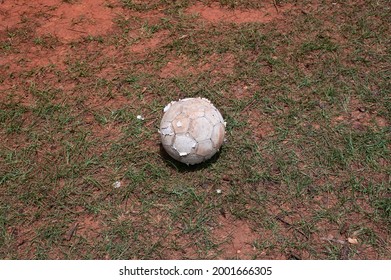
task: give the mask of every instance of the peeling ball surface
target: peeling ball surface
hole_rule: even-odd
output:
[[[161,136],[161,140],[164,148],[170,156],[177,160],[186,164],[197,164],[211,158],[220,148],[224,141],[225,129],[225,123],[221,114],[215,106],[208,100],[204,98],[186,98],[178,101],[174,101],[165,106],[164,110],[164,114],[161,121],[159,132]]]

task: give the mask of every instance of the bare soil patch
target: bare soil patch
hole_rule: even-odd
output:
[[[2,7],[0,15],[0,27],[3,29],[8,29],[16,27],[20,24],[31,20],[37,25],[36,32],[36,36],[44,36],[48,34],[55,36],[62,42],[69,42],[78,38],[89,35],[94,36],[103,35],[110,31],[114,25],[113,19],[116,13],[120,11],[120,8],[109,7],[108,2],[101,0],[96,1],[94,0],[76,1],[68,3],[67,1],[51,0],[31,1],[21,0],[15,1],[4,1],[0,4]]]
[[[202,18],[207,21],[214,23],[223,22],[227,22],[240,24],[241,23],[267,23],[272,21],[276,19],[282,18],[284,11],[291,9],[292,5],[290,4],[286,4],[277,8],[271,2],[270,0],[270,4],[266,4],[262,9],[252,10],[244,10],[236,9],[232,10],[222,7],[216,3],[211,4],[210,6],[206,6],[202,3],[198,3],[186,10],[188,14],[198,14]]]
[[[168,8],[165,14],[160,9],[140,11],[123,7],[118,0],[77,0],[73,1],[53,0],[30,1],[24,0],[0,0],[0,42],[6,47],[0,48],[0,102],[8,98],[26,110],[12,119],[23,124],[23,129],[36,128],[36,138],[30,139],[28,133],[10,134],[0,133],[1,142],[11,150],[17,151],[33,143],[34,139],[41,148],[31,162],[36,165],[29,176],[36,176],[37,182],[41,177],[32,173],[45,174],[44,163],[50,167],[64,162],[66,151],[61,142],[69,137],[60,130],[47,142],[41,130],[51,134],[48,118],[34,116],[33,111],[45,102],[29,89],[36,84],[36,91],[45,93],[46,89],[55,92],[55,97],[49,97],[46,105],[63,105],[71,107],[68,113],[51,119],[64,122],[64,130],[77,123],[77,128],[87,132],[87,141],[74,142],[89,149],[79,151],[84,156],[98,156],[109,151],[113,143],[121,145],[125,128],[134,129],[136,134],[125,141],[136,143],[138,149],[118,146],[118,154],[137,151],[135,162],[139,160],[139,154],[159,156],[160,147],[157,131],[159,102],[175,87],[169,79],[209,74],[217,81],[236,76],[238,68],[257,58],[261,49],[256,48],[247,55],[231,50],[219,52],[214,48],[205,56],[192,57],[186,55],[186,44],[177,52],[164,48],[173,38],[192,39],[192,30],[176,26],[194,15],[198,16],[197,22],[218,28],[220,22],[227,32],[240,27],[233,24],[262,23],[247,25],[266,30],[275,28],[281,31],[282,39],[292,31],[287,23],[302,14],[315,18],[319,4],[286,4],[275,7],[272,1],[265,1],[264,7],[259,9],[229,9],[215,2],[209,5],[199,2],[185,9],[186,19],[181,18],[182,9],[177,14]],[[298,257],[303,259],[312,258],[313,254],[306,248],[283,247],[287,244],[309,243],[320,258],[327,247],[341,246],[341,257],[350,257],[346,250],[358,249],[359,253],[354,258],[376,259],[381,257],[370,243],[371,236],[353,229],[361,225],[374,229],[374,233],[386,240],[376,245],[389,249],[387,225],[381,226],[367,218],[367,214],[376,211],[365,199],[352,197],[363,213],[353,212],[349,216],[337,215],[338,221],[332,222],[322,219],[307,231],[301,225],[314,220],[310,210],[324,210],[339,214],[340,198],[331,193],[316,193],[310,205],[287,201],[283,198],[269,201],[266,210],[274,226],[273,230],[265,228],[250,218],[219,217],[210,227],[210,237],[219,246],[204,254],[195,244],[199,233],[185,234],[182,227],[173,224],[169,216],[164,216],[165,207],[152,213],[149,221],[141,210],[140,199],[130,186],[134,180],[139,188],[146,188],[156,184],[160,190],[151,189],[145,196],[146,200],[168,194],[161,192],[161,186],[170,185],[165,181],[165,172],[171,172],[175,180],[175,171],[158,165],[153,178],[148,179],[150,166],[155,163],[153,157],[145,160],[144,170],[129,173],[130,178],[121,179],[121,191],[128,187],[128,195],[136,202],[118,218],[118,224],[131,221],[143,234],[141,240],[147,244],[163,244],[164,250],[153,255],[169,259],[203,258],[244,259],[260,258],[279,259]],[[87,244],[98,247],[103,232],[108,229],[107,222],[116,218],[89,214],[82,205],[79,209],[71,209],[76,215],[53,232],[65,239],[45,248],[49,258],[60,258],[65,255],[61,250],[80,239],[85,240]],[[261,91],[259,85],[242,75],[243,82],[235,84],[227,90],[222,86],[226,100],[231,99],[245,105],[242,115],[256,145],[263,146],[263,140],[278,131],[269,118],[264,118],[262,108],[257,108],[255,91]],[[6,245],[9,252],[15,251],[20,258],[37,258],[34,238],[40,238],[39,231],[56,224],[56,220],[46,217],[35,220],[33,213],[46,211],[47,197],[43,197],[41,208],[25,203],[18,214],[27,217],[18,224],[6,225],[6,233],[13,241]],[[333,124],[344,123],[358,130],[369,128],[385,128],[391,125],[388,119],[380,115],[379,109],[353,98],[346,105],[346,111],[341,110],[333,120]],[[121,170],[111,171],[113,165],[108,158],[106,162],[91,163],[87,175],[111,188]],[[281,171],[269,154],[263,156],[270,166],[270,177],[254,183],[254,187],[271,189],[271,198],[282,196],[277,183]],[[313,73],[320,54],[314,50],[298,65],[305,74]],[[117,121],[116,110],[124,110],[126,118],[140,113],[146,119],[137,123],[133,120]],[[52,197],[56,197],[69,178],[66,170],[54,185]],[[268,75],[274,71],[272,66],[261,64],[259,74]],[[387,182],[388,174],[372,173],[376,182]],[[96,189],[92,202],[102,197],[106,189]],[[328,178],[339,189],[343,183],[337,176]],[[287,46],[277,45],[272,57],[277,60],[280,50]],[[349,44],[331,32],[330,38],[344,44]],[[167,52],[157,61],[152,61],[159,50]],[[321,130],[323,124],[315,121],[312,125],[315,130]],[[273,244],[275,248],[258,245],[265,240]],[[75,243],[74,256],[84,256]],[[230,177],[235,178],[242,173],[227,169],[222,172],[234,172]],[[320,180],[314,182],[312,188],[320,187],[325,183]],[[178,185],[187,173],[177,174]],[[331,6],[333,10],[343,8],[341,3]],[[227,180],[223,179],[222,190],[228,189]],[[225,103],[227,113],[235,108]],[[349,243],[348,238],[357,239],[358,244]],[[203,38],[196,37],[193,44],[198,44]],[[87,144],[95,141],[99,143],[93,148]],[[380,165],[386,167],[386,159],[381,159]],[[239,65],[239,54],[246,59]],[[139,123],[144,131],[136,133]],[[240,131],[235,135],[242,134],[239,126],[231,129]],[[306,172],[306,166],[298,164],[299,168]],[[109,193],[113,201],[118,193]],[[132,1],[142,6],[144,1]],[[162,24],[163,17],[167,19],[167,25]],[[336,26],[330,20],[330,30]],[[134,233],[130,230],[126,234],[126,238]],[[284,114],[290,111],[285,104]],[[110,242],[121,242],[114,237]],[[354,207],[353,202],[344,206]],[[301,162],[305,160],[296,153]],[[107,122],[98,119],[107,117]],[[77,154],[73,163],[78,163]],[[325,17],[331,15],[325,10]],[[299,44],[300,40],[289,43]],[[77,183],[74,190],[79,191]]]
[[[357,130],[362,130],[369,127],[375,129],[376,127],[383,128],[387,127],[389,124],[387,120],[383,117],[379,116],[375,108],[366,107],[357,99],[350,99],[348,106],[348,110],[345,114],[337,116],[331,121],[335,124],[342,123],[349,124],[353,128]]]
[[[167,63],[160,71],[159,77],[163,78],[167,78],[179,76],[184,76],[194,74],[194,75],[199,74],[203,72],[210,72],[215,75],[227,75],[232,74],[234,70],[235,60],[234,55],[228,54],[213,54],[206,57],[205,58],[202,63],[195,64],[190,61],[188,57],[184,56],[177,57],[167,62]]]
[[[141,40],[141,41],[131,46],[131,48],[130,48],[132,52],[141,54],[152,51],[162,44],[163,41],[167,39],[170,32],[167,30],[163,30],[158,32],[152,36],[154,37],[145,40]]]
[[[80,217],[75,230],[75,235],[78,236],[82,237],[88,240],[94,239],[98,238],[102,229],[102,225],[100,221],[96,220],[95,216],[90,215],[86,215]],[[72,225],[70,229],[72,230],[72,228],[76,225]]]
[[[255,249],[253,243],[260,236],[252,230],[250,226],[246,221],[240,220],[232,220],[234,219],[220,217],[218,221],[218,225],[213,234],[218,242],[223,244],[219,247],[222,251],[221,257],[224,259],[252,259],[255,253]]]
[[[248,112],[248,122],[252,132],[256,140],[260,140],[264,138],[273,134],[274,130],[274,128],[272,124],[264,118],[258,109],[254,109]]]

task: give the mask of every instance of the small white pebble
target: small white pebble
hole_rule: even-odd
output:
[[[144,120],[144,117],[140,115],[137,115],[137,119],[140,120]]]
[[[222,192],[222,190],[221,189],[217,189],[216,192],[217,194],[221,194]]]
[[[358,244],[358,240],[355,238],[348,238],[348,242],[351,244]]]
[[[112,185],[114,188],[118,188],[121,187],[121,182],[119,181],[117,181],[112,184]]]

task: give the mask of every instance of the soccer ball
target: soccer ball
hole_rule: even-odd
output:
[[[168,104],[164,109],[164,114],[161,121],[159,132],[161,136],[162,145],[168,154],[173,158],[183,163],[192,165],[200,163],[209,159],[219,150],[224,141],[225,129],[226,124],[220,112],[213,105],[210,101],[204,98],[186,98],[178,101],[174,101]]]

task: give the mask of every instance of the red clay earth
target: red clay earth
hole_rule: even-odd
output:
[[[35,32],[37,36],[44,36],[48,34],[55,36],[62,42],[70,42],[83,36],[89,35],[94,36],[107,34],[113,28],[114,24],[113,19],[116,13],[121,12],[121,8],[109,7],[107,1],[86,0],[80,1],[68,1],[48,0],[33,1],[23,0],[18,0],[10,1],[6,0],[1,2],[0,25],[1,30],[12,29],[25,22],[29,22],[30,18],[34,17]]]
[[[266,3],[262,9],[256,10],[235,10],[223,8],[218,4],[214,3],[209,6],[206,6],[200,3],[198,3],[186,10],[191,14],[198,14],[204,19],[209,22],[215,23],[222,22],[230,22],[239,24],[244,23],[258,22],[259,23],[266,23],[270,22],[274,20],[283,18],[283,12],[292,8],[292,4],[287,4],[283,6],[278,8],[271,3]]]
[[[199,74],[208,71],[212,73],[217,73],[225,75],[233,73],[233,69],[235,61],[233,56],[229,54],[223,54],[221,55],[213,54],[205,57],[205,62],[201,63],[193,67],[187,57],[181,56],[170,61],[161,69],[159,76],[162,78],[167,78],[192,74]]]
[[[38,67],[42,67],[53,64],[62,69],[64,68],[64,61],[70,52],[67,43],[77,40],[88,35],[95,36],[107,34],[114,26],[113,20],[116,14],[122,10],[119,8],[111,8],[107,6],[106,1],[101,1],[89,0],[72,3],[67,3],[66,1],[50,0],[34,1],[20,0],[10,1],[6,0],[0,3],[0,34],[2,38],[5,34],[20,27],[27,27],[34,30],[34,37],[39,38],[44,38],[49,36],[57,41],[59,45],[52,49],[48,49],[42,48],[33,44],[25,46],[18,54],[8,55],[2,64],[7,64],[9,67],[8,71],[18,71],[22,69]]]
[[[72,47],[72,43],[77,42],[88,36],[107,36],[116,30],[115,19],[119,17],[126,19],[135,18],[157,23],[164,15],[159,11],[137,12],[125,9],[116,1],[96,0],[72,1],[50,0],[31,1],[27,0],[0,0],[0,38],[2,42],[16,43],[14,37],[8,35],[24,27],[33,34],[33,38],[46,40],[50,46],[46,47],[34,43],[33,39],[16,45],[16,51],[10,51],[0,56],[0,72],[9,74],[14,73],[16,77],[19,72],[52,65],[61,70],[65,70],[69,60],[78,55]],[[255,232],[247,222],[221,216],[211,234],[220,244],[221,258],[226,259],[234,258],[249,259],[254,255],[254,243],[268,236],[268,232]],[[186,14],[198,16],[198,20],[208,24],[216,24],[223,22],[242,24],[251,22],[268,23],[284,18],[284,12],[294,8],[289,4],[276,8],[271,1],[263,9],[253,10],[227,9],[215,4],[208,6],[198,3],[186,9]],[[220,55],[214,54],[208,57],[203,64],[192,66],[186,57],[173,57],[157,74],[162,80],[180,75],[197,74],[204,71],[217,71],[229,75],[234,70],[235,58],[229,54]],[[73,235],[78,235],[86,239],[98,237],[103,224],[94,216],[83,213],[77,221],[69,225],[69,230],[64,235],[64,239],[71,240]],[[170,31],[162,30],[149,37],[138,39],[132,44],[128,51],[134,53],[135,57],[142,57],[147,53],[171,41]],[[352,123],[354,127],[367,126],[375,112],[369,111],[352,101],[350,112],[334,120],[336,122],[344,121]],[[275,207],[268,205],[270,213],[278,217],[278,222],[286,226],[286,236],[294,235],[305,238],[301,232],[290,225],[299,220],[307,212],[303,208],[300,215],[296,212],[286,216],[280,216],[282,208],[291,209],[290,205]],[[260,139],[274,132],[271,124],[254,121],[262,118],[258,112],[249,110],[249,124],[255,132],[254,137]],[[41,222],[35,222],[21,229],[10,227],[9,231],[18,241],[18,250],[26,250],[29,245],[29,236]],[[119,107],[130,100],[118,95],[104,101],[98,96],[93,95],[87,98],[85,105],[91,107],[104,106],[110,108]],[[115,138],[120,132],[118,128],[110,127],[103,128],[94,121],[94,115],[85,115],[86,122],[97,137]],[[319,242],[338,242],[346,239],[345,233],[337,229],[328,229],[326,224],[323,232],[317,233]],[[305,253],[291,252],[284,255],[280,253],[258,254],[256,258],[269,258],[282,259],[299,255],[301,259],[309,256]],[[196,249],[184,246],[190,242],[182,239],[177,241],[185,247],[183,255],[176,253],[165,257],[179,259],[185,257],[194,258]],[[14,90],[21,81],[17,78],[12,78],[0,83],[0,91]],[[240,99],[249,95],[251,85],[237,85],[234,91],[235,97]],[[34,98],[22,90],[15,90],[16,97],[25,105],[34,103]],[[122,50],[108,47],[99,53],[107,58],[120,58]],[[314,197],[315,203],[333,206],[335,202],[335,197]],[[74,81],[68,80],[56,86],[66,91],[71,91],[75,86]],[[129,40],[140,37],[141,30],[129,32]],[[112,76],[112,68],[102,69],[101,77]],[[380,126],[388,125],[384,119],[376,117],[376,123]],[[376,254],[366,250],[366,258],[376,258]],[[24,257],[29,258],[34,255],[29,251]],[[346,222],[353,222],[356,217],[352,216]],[[157,216],[157,224],[165,219]],[[89,52],[93,54],[96,50],[93,47]],[[57,83],[54,76],[50,82]],[[5,95],[1,94],[0,98],[1,102]],[[312,125],[319,130],[317,124]],[[50,255],[52,259],[57,255]],[[113,68],[118,66],[113,64]]]
[[[220,249],[223,253],[223,258],[240,259],[253,259],[256,249],[254,246],[254,242],[258,239],[260,235],[256,232],[252,230],[249,224],[244,221],[240,220],[233,220],[228,218],[220,217],[219,220],[217,229],[213,233],[216,237],[217,242],[222,242]]]

